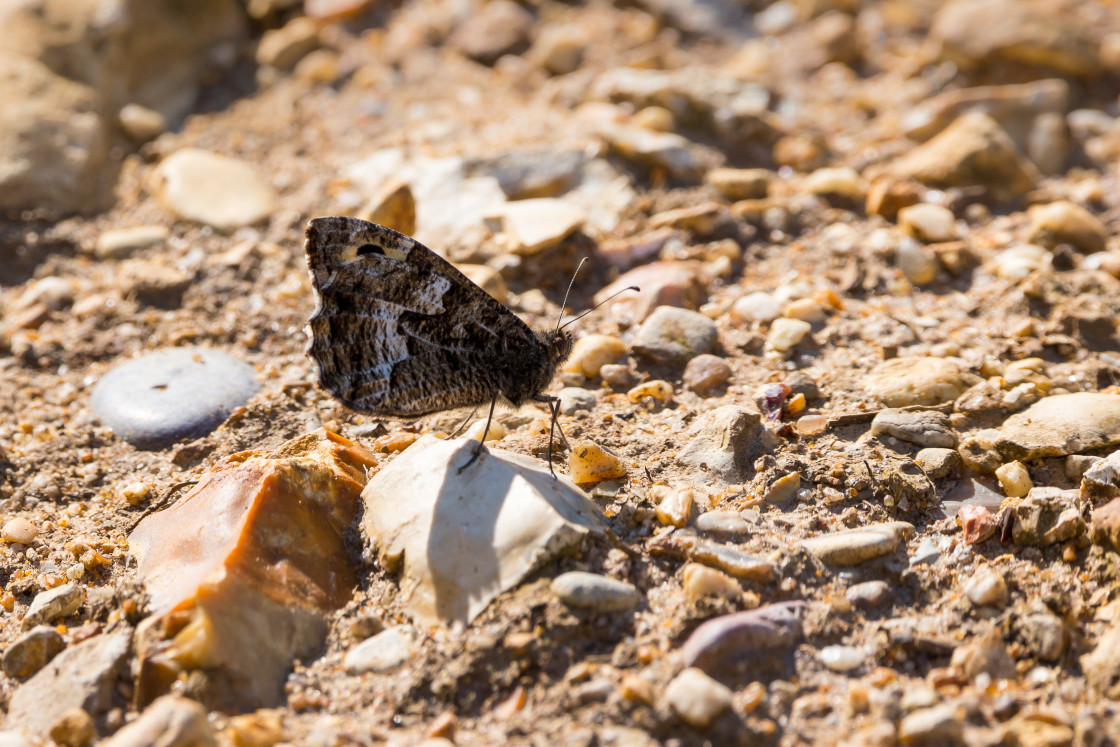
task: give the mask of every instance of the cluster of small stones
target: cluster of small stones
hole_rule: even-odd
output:
[[[170,733],[174,744],[511,743],[552,740],[565,744],[1111,744],[1119,730],[1120,614],[1115,597],[1120,527],[1120,244],[1116,239],[1120,15],[1105,2],[1060,9],[1044,2],[702,4],[641,2],[626,8],[492,0],[469,14],[442,2],[385,7],[356,0],[209,2],[198,13],[229,33],[181,23],[171,2],[152,2],[151,34],[175,30],[149,80],[140,54],[113,40],[93,79],[69,79],[106,32],[98,15],[59,0],[66,35],[51,15],[0,10],[13,54],[0,61],[3,98],[32,106],[0,115],[0,208],[13,210],[0,231],[0,515],[1,745],[144,745]],[[572,326],[578,340],[550,392],[561,400],[554,462],[597,503],[610,533],[585,540],[497,598],[470,624],[423,625],[410,612],[397,567],[350,546],[363,578],[351,601],[328,618],[323,652],[293,663],[280,700],[243,713],[221,708],[202,675],[137,709],[132,632],[147,612],[126,539],[134,526],[231,454],[273,446],[324,425],[369,447],[386,465],[428,433],[446,438],[470,413],[444,413],[408,423],[349,414],[314,387],[302,329],[312,301],[300,246],[307,217],[352,214],[416,235],[501,301],[541,328],[636,284]],[[494,447],[544,458],[551,442],[548,411],[529,405],[464,432]],[[591,255],[564,310],[558,307],[580,256]],[[198,98],[199,114],[186,119],[182,100]],[[282,651],[282,630],[260,629]]]

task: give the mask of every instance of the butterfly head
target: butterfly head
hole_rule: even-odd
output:
[[[556,366],[568,359],[571,353],[573,345],[573,339],[571,333],[564,329],[558,329],[550,333],[547,341],[550,358]]]

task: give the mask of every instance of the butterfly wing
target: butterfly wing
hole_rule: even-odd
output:
[[[440,256],[409,237],[379,225],[346,216],[311,219],[307,229],[306,251],[318,305],[309,320],[311,342],[307,350],[318,366],[321,385],[349,407],[360,412],[407,417],[489,402],[499,388],[493,368],[505,351],[536,343],[530,327]]]

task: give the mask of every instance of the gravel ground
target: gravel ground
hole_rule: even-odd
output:
[[[59,1],[23,32],[18,58],[53,71],[41,98],[0,79],[36,107],[1,116],[23,140],[0,134],[0,209],[0,412],[0,636],[6,744],[151,744],[138,727],[179,722],[181,744],[743,744],[1106,745],[1120,729],[1117,586],[1120,508],[1120,271],[1117,102],[1120,14],[1107,2],[546,2],[230,2],[210,2],[175,34],[174,3],[153,3],[152,19],[130,9],[117,33]],[[381,472],[469,416],[455,410],[410,422],[352,414],[317,386],[304,325],[315,304],[302,244],[307,219],[327,215],[367,217],[417,236],[536,327],[591,307],[618,288],[639,284],[572,325],[577,349],[549,391],[563,400],[554,458],[600,508],[604,524],[500,593],[472,620],[427,620],[410,606],[408,582],[355,508],[334,533],[352,583],[319,611],[318,643],[302,651],[286,629],[257,624],[251,635],[285,661],[273,703],[218,688],[220,662],[188,663],[156,693],[142,673],[144,617],[161,611],[129,534],[212,472],[321,428],[361,444],[366,476]],[[123,439],[130,405],[147,401],[129,383],[103,408],[90,397],[109,371],[135,357],[171,346],[220,350],[250,365],[207,379],[191,373],[141,429],[187,428],[139,449]],[[498,409],[505,434],[490,446],[542,459],[549,453],[546,408]],[[216,509],[155,539],[171,547],[188,535],[218,546],[223,520]],[[244,375],[247,389],[213,423],[199,427],[217,390]],[[151,52],[126,32],[165,46],[167,75],[144,90]],[[74,705],[43,723],[25,715],[29,696]],[[101,61],[99,85],[66,68],[77,48]],[[69,144],[66,159],[30,145],[38,133]],[[96,648],[102,658],[68,677],[62,664]],[[110,655],[121,633],[140,625],[129,649]],[[76,12],[65,40],[56,15]]]

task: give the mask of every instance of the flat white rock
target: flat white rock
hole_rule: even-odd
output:
[[[362,494],[365,510],[361,527],[386,563],[402,562],[401,589],[408,608],[421,624],[470,623],[498,594],[514,587],[528,574],[591,532],[603,533],[604,524],[598,509],[578,487],[564,476],[554,479],[542,461],[504,451],[485,449],[477,461],[459,473],[478,443],[465,439],[441,440],[429,435],[417,441],[370,480]]]
[[[241,160],[194,148],[184,148],[173,153],[163,160],[155,171],[157,193],[162,203],[180,218],[208,225],[223,232],[262,221],[275,211],[277,198],[271,186],[261,178],[250,164]]]

